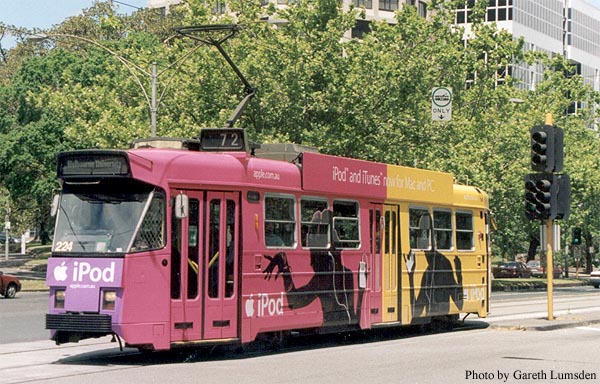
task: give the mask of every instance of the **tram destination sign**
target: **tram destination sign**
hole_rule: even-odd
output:
[[[452,88],[446,87],[437,87],[432,89],[432,121],[450,121],[452,116]]]
[[[203,128],[200,133],[200,148],[204,151],[244,151],[246,146],[244,133],[243,129],[237,128]]]
[[[130,170],[127,156],[124,152],[116,150],[75,150],[77,151],[62,152],[57,155],[57,174],[59,178],[80,177],[111,176],[119,176],[130,177]]]

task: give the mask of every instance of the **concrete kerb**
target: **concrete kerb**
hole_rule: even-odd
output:
[[[550,331],[569,328],[582,327],[598,324],[600,324],[600,311],[594,311],[590,312],[573,315],[567,315],[557,316],[552,320],[545,318],[518,319],[502,321],[497,323],[490,324],[490,329],[496,330],[525,331]]]

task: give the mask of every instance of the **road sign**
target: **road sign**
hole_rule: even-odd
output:
[[[447,87],[437,87],[432,89],[432,121],[450,121],[452,116],[452,89]]]

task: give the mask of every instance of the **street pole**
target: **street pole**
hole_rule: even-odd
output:
[[[569,265],[570,249],[569,245],[567,245],[565,246],[564,261],[564,277],[567,278],[569,277]]]
[[[7,209],[5,217],[5,260],[8,260],[9,248],[9,242],[10,216],[10,206],[8,200],[7,202]]]
[[[5,224],[5,236],[6,234],[5,241],[5,260],[8,260],[9,239],[8,234],[8,230]],[[8,216],[7,214],[6,223],[8,223]]]
[[[548,320],[554,320],[553,311],[553,237],[554,233],[553,228],[553,220],[546,220],[546,236],[547,258],[546,273],[547,277],[548,311]]]
[[[548,320],[554,320],[553,311],[553,246],[554,242],[553,235],[554,237],[553,224],[553,219],[546,220],[546,231],[547,253],[546,273],[547,279],[547,291],[548,313]],[[552,115],[548,113],[545,117],[545,124],[549,125],[553,125],[553,119]]]
[[[151,72],[151,136],[153,139],[156,135],[156,120],[157,116],[156,95],[157,71],[157,63],[153,61]]]

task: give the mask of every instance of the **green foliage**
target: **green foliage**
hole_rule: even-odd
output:
[[[320,147],[322,152],[376,161],[453,172],[460,183],[476,185],[489,193],[491,206],[498,228],[494,238],[494,252],[508,258],[526,251],[530,234],[538,233],[536,225],[525,220],[523,213],[523,177],[529,170],[529,127],[543,122],[545,113],[552,113],[565,132],[565,172],[572,176],[572,214],[563,227],[582,222],[592,240],[600,236],[600,170],[597,133],[588,128],[600,97],[577,76],[567,76],[570,64],[560,57],[549,58],[539,53],[523,52],[523,41],[482,21],[487,1],[478,1],[467,43],[462,29],[456,27],[450,1],[430,1],[431,18],[419,17],[415,7],[406,6],[397,11],[394,25],[374,21],[362,39],[351,39],[349,32],[361,15],[361,8],[344,9],[338,0],[297,0],[284,9],[261,5],[261,0],[229,0],[231,15],[219,15],[202,0],[188,0],[184,6],[172,7],[169,15],[163,16],[154,10],[138,11],[129,16],[117,15],[108,3],[97,3],[80,16],[73,17],[45,33],[53,37],[43,42],[22,41],[17,47],[0,53],[0,185],[10,197],[11,205],[35,213],[21,219],[21,226],[49,227],[46,212],[55,182],[54,155],[59,150],[94,147],[126,147],[131,140],[150,135],[151,66],[157,64],[158,136],[194,137],[201,127],[222,127],[244,95],[244,86],[214,47],[174,35],[174,26],[238,23],[243,29],[222,46],[258,92],[236,125],[246,128],[253,140],[265,142],[288,141]],[[533,90],[521,90],[505,69],[513,62],[542,63],[549,70]],[[450,122],[431,122],[431,89],[440,85],[453,88],[453,116]],[[588,103],[576,116],[565,116],[565,111],[574,99]],[[264,14],[288,23],[274,26],[258,21]],[[522,99],[521,105],[509,100]]]

